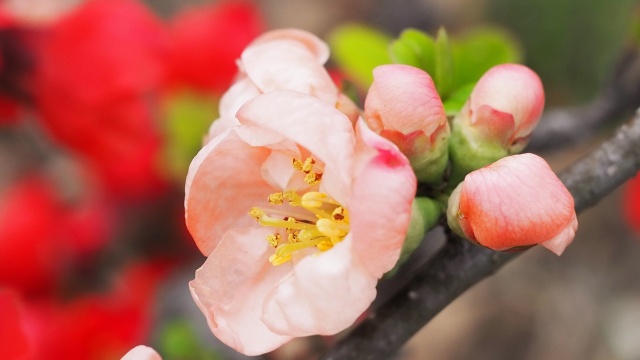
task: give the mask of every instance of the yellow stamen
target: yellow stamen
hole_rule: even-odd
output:
[[[304,180],[307,184],[311,185],[315,185],[319,183],[321,181],[322,177],[323,174],[321,173],[309,172],[306,176],[305,174]]]
[[[339,223],[326,218],[322,218],[317,221],[316,226],[318,230],[323,234],[330,237],[336,237],[345,236],[349,230],[349,225],[343,223]]]
[[[346,211],[343,207],[339,206],[333,212],[331,217],[336,221],[342,221],[344,220],[346,215]]]
[[[267,235],[266,240],[268,241],[269,245],[275,248],[277,247],[281,239],[281,235],[276,233],[276,234]]]
[[[289,220],[283,220],[267,216],[268,215],[262,215],[258,220],[259,224],[264,226],[280,228],[292,229],[296,229],[300,230],[315,226],[313,225],[295,221],[295,218],[290,217]]]
[[[301,205],[306,208],[317,208],[322,207],[323,203],[335,205],[340,207],[340,204],[334,200],[330,198],[325,194],[321,192],[306,192],[301,198]]]
[[[301,169],[304,173],[308,174],[310,173],[312,169],[314,164],[316,163],[314,159],[311,157],[310,157],[306,159]]]
[[[281,192],[277,192],[269,195],[268,200],[270,204],[275,205],[279,205],[283,204],[283,193]]]
[[[265,215],[264,211],[256,207],[254,207],[249,211],[249,215],[257,220],[259,220],[261,216]]]
[[[326,251],[332,248],[333,246],[333,242],[331,241],[324,240],[317,244],[316,247],[317,248],[321,251]]]
[[[329,250],[344,239],[350,230],[349,214],[347,210],[339,203],[324,193],[318,191],[305,193],[300,196],[294,189],[289,189],[282,192],[278,192],[268,195],[269,205],[278,205],[267,208],[253,207],[248,214],[253,217],[263,226],[273,227],[282,230],[266,236],[268,244],[275,248],[275,253],[268,259],[273,266],[284,264],[292,259],[292,254],[303,249],[312,249],[316,252],[323,252]],[[307,159],[303,165],[307,164],[307,168],[313,165],[313,159]],[[317,176],[314,172],[310,171],[307,176]],[[287,200],[290,207],[282,206]],[[283,239],[286,232],[286,241]]]
[[[292,165],[294,169],[299,170],[301,171],[303,167],[303,162],[297,159],[293,158],[292,161]]]

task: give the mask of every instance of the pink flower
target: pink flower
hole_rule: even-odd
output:
[[[120,360],[161,360],[160,356],[153,348],[146,346],[142,345],[138,345],[125,354]]]
[[[448,156],[447,145],[450,130],[444,108],[431,77],[424,71],[414,67],[405,65],[382,65],[373,70],[374,80],[369,90],[365,103],[365,119],[372,130],[396,144],[409,159],[420,180],[439,182],[447,165]]]
[[[185,204],[187,225],[199,248],[208,258],[190,285],[194,299],[207,318],[211,330],[222,341],[240,352],[250,355],[265,353],[298,336],[335,334],[349,326],[365,311],[375,297],[377,280],[397,262],[409,221],[416,180],[408,161],[393,144],[375,134],[360,119],[354,128],[348,117],[321,98],[295,91],[271,91],[248,101],[237,113],[238,125],[227,128],[208,142],[192,162],[187,178]],[[321,89],[317,94],[336,97]]]
[[[523,154],[506,157],[484,168],[471,172],[452,194],[449,200],[447,215],[450,227],[461,235],[486,247],[496,250],[506,250],[540,244],[559,256],[573,239],[578,225],[572,196],[543,159],[533,154]]]
[[[257,38],[243,51],[238,63],[240,73],[237,80],[221,98],[219,108],[220,118],[214,122],[207,137],[211,138],[221,133],[229,127],[238,125],[238,121],[235,117],[236,112],[248,100],[266,92],[277,90],[290,90],[311,95],[334,106],[344,113],[354,122],[359,116],[359,109],[343,94],[339,90],[323,65],[329,59],[329,49],[327,44],[312,34],[305,31],[294,29],[282,29],[268,32]]]
[[[520,152],[525,146],[542,113],[544,105],[544,92],[542,84],[537,74],[526,66],[515,64],[504,64],[493,67],[485,73],[476,85],[466,105],[454,120],[454,124],[457,123],[465,129],[470,137],[489,142],[497,142],[511,154]]]

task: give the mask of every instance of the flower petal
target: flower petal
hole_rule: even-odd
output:
[[[515,64],[504,64],[493,67],[485,73],[476,85],[470,97],[471,111],[475,112],[480,106],[486,105],[500,112],[512,114],[515,122],[514,139],[527,137],[536,125],[541,115],[544,105],[544,90],[538,75],[526,66]]]
[[[241,61],[244,71],[262,92],[267,92],[277,90],[290,90],[312,95],[330,104],[335,105],[338,99],[339,91],[322,65],[316,61],[313,53],[309,51],[306,45],[296,40],[283,39],[266,42],[260,42],[247,48],[242,54]]]
[[[185,212],[186,224],[198,247],[206,255],[211,253],[227,230],[236,226],[248,226],[256,221],[248,217],[248,211],[256,204],[263,202],[273,188],[262,179],[261,165],[269,155],[270,149],[263,147],[252,147],[238,135],[237,128],[232,128],[212,140],[199,152],[190,165],[185,187]]]
[[[260,96],[250,101],[239,110],[237,116],[241,123],[252,125],[272,131],[285,137],[303,146],[314,156],[325,164],[321,188],[342,204],[350,197],[351,170],[355,139],[355,135],[349,119],[343,114],[332,106],[312,96],[290,91],[274,91]]]
[[[196,273],[196,277],[189,285],[193,298],[206,317],[212,332],[224,343],[240,352],[249,355],[256,355],[271,351],[291,339],[291,336],[276,334],[265,326],[260,319],[262,312],[262,305],[267,295],[280,280],[290,272],[290,263],[275,267],[270,264],[268,258],[273,252],[264,237],[269,234],[268,228],[254,228],[233,229],[225,234],[218,247],[213,251],[204,264]]]
[[[350,326],[368,307],[375,297],[377,279],[371,276],[353,255],[351,235],[328,251],[314,255],[304,257],[295,266],[292,274],[277,285],[265,300],[262,321],[274,332],[289,336],[332,335]]]
[[[358,143],[356,150],[357,162],[360,166],[355,173],[351,200],[347,206],[350,212],[354,251],[363,265],[374,277],[379,278],[385,272],[393,268],[399,257],[410,219],[412,203],[415,196],[417,181],[409,162],[396,146],[374,133],[361,120],[357,124],[356,134]]]
[[[324,64],[329,59],[330,51],[327,44],[316,36],[306,31],[292,28],[288,29],[279,29],[270,31],[262,35],[253,41],[250,45],[251,46],[268,42],[280,40],[294,40],[305,45],[308,50],[315,56],[316,60],[319,64]]]
[[[146,346],[142,345],[138,345],[125,354],[120,360],[162,360],[160,356],[153,348]]]
[[[422,70],[411,66],[394,64],[378,66],[373,70],[374,80],[367,95],[365,103],[365,117],[372,130],[379,134],[383,129],[390,130],[397,130],[405,135],[420,130],[429,136],[443,125],[447,123],[447,119],[442,102],[429,75]]]
[[[462,184],[459,209],[464,219],[471,228],[476,241],[485,246],[497,250],[504,250],[512,247],[532,245],[547,241],[553,241],[549,245],[554,248],[554,252],[560,251],[558,243],[568,244],[569,227],[576,229],[574,203],[572,196],[542,158],[532,154],[523,154],[506,157],[491,165],[468,174]]]

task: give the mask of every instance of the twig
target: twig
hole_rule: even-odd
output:
[[[361,323],[356,329],[335,345],[322,359],[359,360],[388,359],[414,334],[450,303],[466,290],[484,278],[492,274],[518,254],[495,252],[475,245],[454,236],[437,255],[421,269],[417,275],[393,297]],[[630,123],[621,127],[614,136],[589,155],[561,173],[560,178],[574,196],[576,211],[581,211],[593,205],[622,183],[634,175],[640,168],[640,110]]]

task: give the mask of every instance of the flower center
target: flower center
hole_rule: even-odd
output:
[[[349,218],[348,211],[339,203],[324,193],[316,191],[309,191],[299,195],[294,189],[289,189],[282,192],[271,193],[268,197],[268,203],[275,206],[271,208],[265,208],[253,207],[248,214],[255,218],[260,225],[277,229],[274,233],[266,237],[267,241],[276,251],[269,259],[272,265],[276,266],[290,261],[294,252],[313,247],[323,252],[330,249],[336,244],[342,241],[349,231]],[[322,173],[313,171],[315,161],[310,157],[304,161],[293,159],[292,164],[295,169],[304,172],[304,181],[310,185],[320,184]]]

